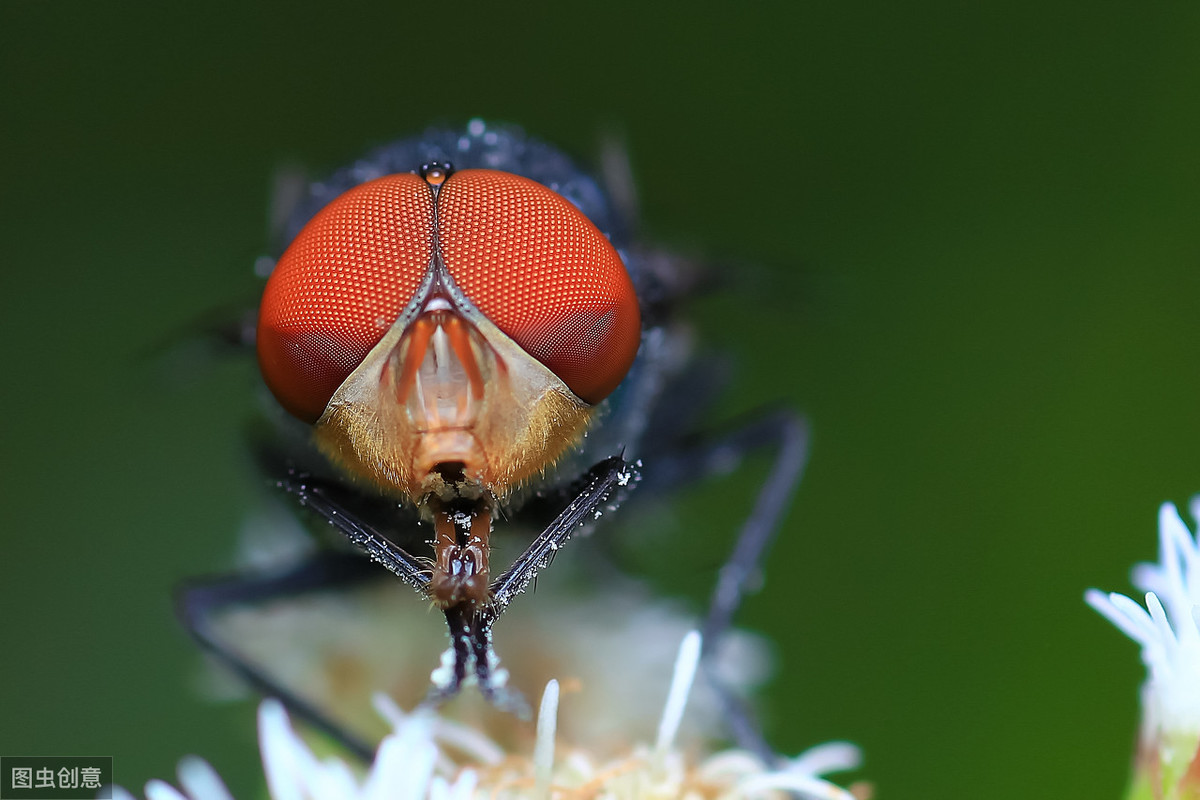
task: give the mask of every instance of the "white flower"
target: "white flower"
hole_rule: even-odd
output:
[[[700,636],[694,632],[684,637],[654,746],[639,745],[617,758],[598,758],[588,751],[561,747],[556,740],[560,685],[551,680],[542,696],[532,757],[524,758],[508,753],[467,725],[446,720],[424,710],[406,715],[382,695],[376,698],[377,709],[393,728],[380,745],[373,763],[363,776],[338,758],[318,759],[292,727],[281,703],[265,700],[259,710],[260,741],[269,794],[275,800],[467,800],[471,798],[548,800],[567,796],[600,800],[780,798],[787,792],[806,800],[856,800],[855,795],[821,778],[824,773],[857,768],[861,757],[853,744],[833,743],[817,747],[781,765],[768,765],[750,753],[734,750],[719,752],[695,763],[675,744],[699,660]],[[230,800],[229,793],[209,766],[196,758],[181,762],[179,777],[184,794],[157,780],[146,786],[147,800]],[[132,800],[132,796],[120,789],[113,800]]]
[[[1133,797],[1144,787],[1155,797],[1192,797],[1185,792],[1200,792],[1200,589],[1200,536],[1191,533],[1173,505],[1164,503],[1159,512],[1159,563],[1138,565],[1132,572],[1132,584],[1145,593],[1145,608],[1123,594],[1089,590],[1085,596],[1088,603],[1139,644],[1149,673],[1142,691],[1142,732]],[[1200,496],[1191,502],[1192,518],[1200,520]]]

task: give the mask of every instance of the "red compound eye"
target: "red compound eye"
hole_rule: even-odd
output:
[[[618,386],[634,360],[640,339],[640,314],[632,282],[613,246],[575,206],[545,186],[512,174],[487,170],[463,170],[452,175],[442,186],[438,198],[438,237],[445,264],[455,282],[480,311],[522,348],[556,374],[578,397],[596,404]]]
[[[265,289],[259,317],[258,354],[265,381],[282,404],[297,417],[315,423],[338,387],[380,340],[413,297],[432,262],[436,235],[447,270],[464,293],[498,328],[559,377],[577,396],[590,403],[599,402],[618,385],[632,364],[640,339],[640,315],[632,283],[614,248],[581,212],[555,192],[533,181],[509,173],[467,169],[442,182],[435,211],[430,182],[415,174],[390,175],[351,189],[324,208],[305,227],[282,256]]]
[[[433,253],[434,209],[430,188],[421,177],[411,174],[390,175],[353,188],[334,200],[313,218],[284,253],[266,285],[260,311],[257,339],[259,363],[267,384],[284,407],[299,418],[315,423],[337,388],[384,335],[413,296],[430,265]]]

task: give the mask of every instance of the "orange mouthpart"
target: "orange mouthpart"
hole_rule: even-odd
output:
[[[489,541],[491,530],[491,515],[485,508],[475,510],[466,523],[458,521],[450,514],[443,512],[434,512],[435,560],[429,591],[435,602],[443,609],[465,604],[472,606],[484,605],[490,598],[489,575]]]

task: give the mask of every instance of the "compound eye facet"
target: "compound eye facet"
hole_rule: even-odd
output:
[[[434,220],[433,198],[426,181],[413,173],[386,176],[350,189],[321,210],[301,231],[284,253],[267,282],[260,310],[257,337],[258,360],[266,382],[281,404],[296,417],[315,423],[335,391],[389,329],[415,294],[433,259]]]
[[[446,268],[459,288],[498,328],[559,377],[580,399],[596,404],[615,389],[632,365],[640,340],[640,314],[633,284],[615,249],[582,212],[556,192],[532,180],[508,173],[488,170],[462,170],[445,181],[438,196],[438,238]]]

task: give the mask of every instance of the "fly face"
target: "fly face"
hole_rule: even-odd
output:
[[[670,318],[670,304],[692,287],[696,275],[671,255],[631,248],[623,240],[622,220],[596,184],[559,152],[512,129],[490,129],[476,120],[464,132],[434,131],[381,149],[310,188],[284,227],[288,245],[267,282],[258,320],[257,350],[265,381],[284,409],[310,427],[316,445],[350,482],[291,472],[278,484],[377,562],[432,600],[444,613],[452,639],[426,700],[438,703],[473,680],[487,700],[504,711],[525,709],[519,694],[507,688],[492,643],[492,625],[572,535],[614,506],[640,478],[638,451],[653,455],[646,478],[656,493],[723,474],[743,453],[766,448],[777,454],[727,564],[718,573],[711,606],[701,625],[708,654],[724,636],[801,474],[806,452],[806,427],[792,412],[776,411],[715,435],[697,430],[694,412],[716,389],[712,363],[692,363],[689,335]],[[300,714],[364,756],[372,751],[305,699],[308,690],[283,686],[265,659],[247,656],[221,631],[219,616],[238,605],[360,582],[380,572],[359,556],[329,550],[274,570],[196,583],[180,592],[179,612],[200,643],[258,690],[280,697]],[[493,570],[491,533],[496,518],[535,534],[509,567]],[[404,550],[411,514],[397,512],[397,501],[433,524],[432,550]],[[742,744],[766,753],[736,701],[721,701]]]
[[[513,131],[488,131],[476,121],[461,135],[441,132],[391,146],[310,189],[311,200],[290,225],[291,240],[269,277],[261,304],[256,337],[259,364],[268,387],[289,414],[311,425],[316,446],[348,478],[416,509],[433,527],[432,554],[405,552],[366,525],[346,531],[347,512],[298,484],[293,491],[374,557],[426,593],[446,614],[454,641],[455,673],[442,688],[451,695],[472,669],[486,693],[493,659],[490,625],[574,531],[611,503],[636,474],[616,453],[621,447],[597,436],[609,459],[553,488],[566,499],[565,508],[509,569],[494,577],[490,558],[493,521],[517,505],[516,490],[534,485],[610,415],[608,399],[631,371],[643,334],[638,292],[620,252],[589,214],[608,226],[612,218],[602,192],[560,154]],[[638,427],[626,425],[617,435],[628,436]]]
[[[640,342],[640,314],[632,282],[614,247],[575,206],[546,186],[509,172],[483,169],[456,170],[450,162],[432,162],[361,184],[338,196],[306,224],[283,255],[266,285],[258,325],[257,346],[262,373],[278,400],[294,415],[313,424],[318,447],[348,474],[415,505],[434,521],[436,548],[431,595],[442,608],[487,603],[491,520],[513,488],[546,470],[587,428],[595,405],[609,395],[629,370]]]

